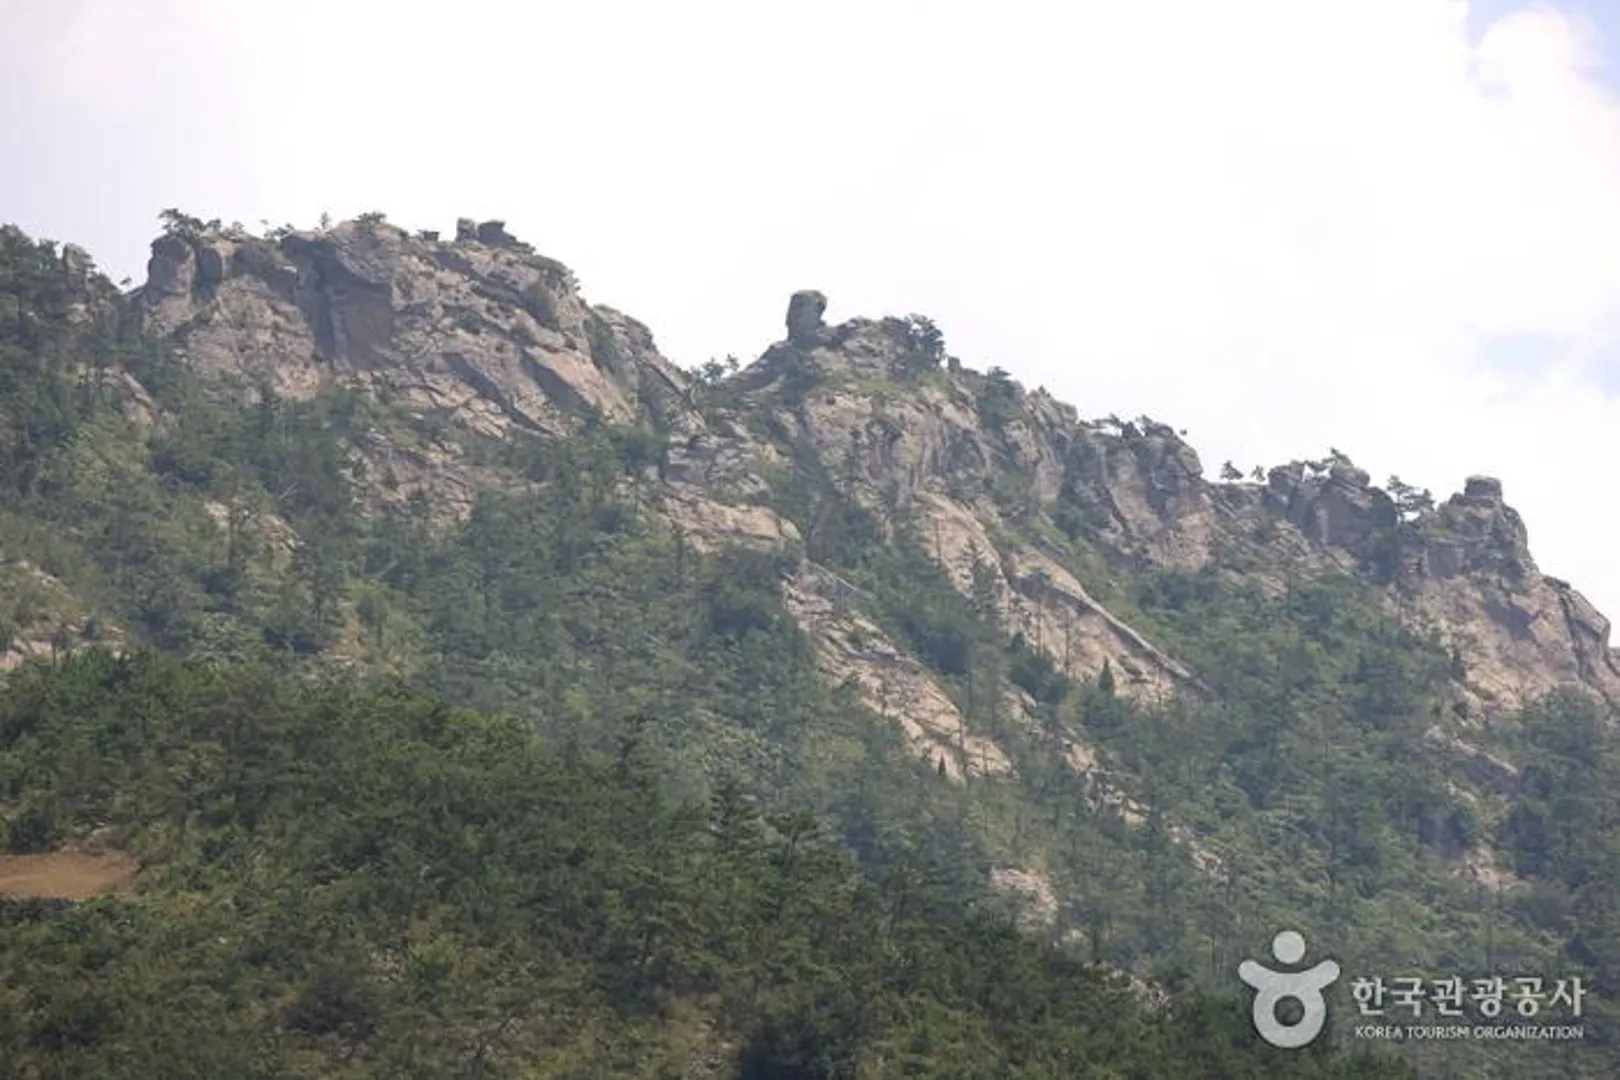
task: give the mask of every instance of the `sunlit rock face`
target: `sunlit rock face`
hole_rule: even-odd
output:
[[[265,238],[219,230],[169,234],[154,242],[146,282],[132,298],[143,319],[170,338],[196,369],[217,381],[298,398],[344,384],[483,436],[564,434],[593,423],[654,423],[665,436],[652,508],[702,547],[733,543],[797,551],[817,523],[787,519],[771,504],[774,479],[808,457],[888,526],[904,517],[924,531],[929,551],[961,591],[989,587],[1000,619],[1077,678],[1109,666],[1123,694],[1154,699],[1208,692],[1200,676],[1099,600],[1076,571],[1076,544],[1106,559],[1193,571],[1210,566],[1279,591],[1295,576],[1348,571],[1382,592],[1391,611],[1440,635],[1458,655],[1460,693],[1489,715],[1560,685],[1579,685],[1620,706],[1620,667],[1609,645],[1609,622],[1568,584],[1540,574],[1530,554],[1526,529],[1493,477],[1469,477],[1461,493],[1412,513],[1346,458],[1280,465],[1255,482],[1211,483],[1195,450],[1171,426],[1148,419],[1082,421],[1075,409],[993,371],[984,375],[941,353],[936,330],[918,318],[856,318],[828,325],[826,295],[805,289],[788,298],[783,339],[728,379],[729,420],[699,410],[692,380],[661,356],[647,327],[614,309],[585,302],[570,271],[492,221],[459,220],[450,241],[371,218]],[[448,447],[396,446],[378,432],[356,451],[415,490],[436,491],[459,515],[492,480]],[[828,643],[842,670],[863,660]],[[1233,551],[1249,552],[1241,569],[1230,563]]]
[[[445,243],[380,222],[359,221],[316,232],[293,232],[274,240],[242,236],[170,234],[156,241],[138,300],[151,326],[171,337],[198,371],[302,398],[337,380],[362,385],[418,412],[433,414],[492,436],[514,428],[559,435],[587,418],[624,423],[636,418],[649,395],[672,407],[684,400],[685,376],[659,354],[646,327],[615,311],[586,304],[567,268],[511,237],[499,221],[459,228],[457,241]]]

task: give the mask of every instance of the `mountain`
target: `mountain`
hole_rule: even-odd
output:
[[[651,894],[588,862],[580,880],[618,898],[637,964],[610,989],[590,982],[625,965],[613,948],[567,955],[575,983],[548,983],[512,1015],[550,1032],[477,1067],[554,1075],[1275,1075],[1306,1060],[1259,1045],[1248,1030],[1235,969],[1293,927],[1346,971],[1319,1067],[1445,1075],[1613,1075],[1617,964],[1620,666],[1605,620],[1571,585],[1538,572],[1522,520],[1487,476],[1440,503],[1394,479],[1380,488],[1343,453],[1214,481],[1173,427],[1148,419],[1092,419],[995,369],[971,370],[921,315],[824,323],[825,297],[808,290],[789,299],[785,338],[753,362],[678,369],[634,318],[584,301],[571,271],[489,222],[460,221],[453,239],[401,229],[381,217],[261,236],[168,211],[143,286],[121,295],[80,251],[1,233],[0,540],[8,559],[13,687],[0,723],[0,803],[18,859],[115,848],[140,860],[139,892],[173,920],[126,934],[133,948],[201,932],[203,910],[275,905],[341,865],[330,913],[359,913],[337,968],[295,951],[228,992],[365,998],[366,1030],[300,1028],[269,1007],[239,1022],[233,1046],[281,1047],[267,1075],[372,1075],[415,1021],[375,955],[389,933],[494,964],[530,924],[502,914],[505,938],[476,939],[477,898],[450,894],[396,908],[364,890],[342,821],[386,821],[349,786],[412,803],[419,769],[479,763],[443,783],[456,817],[411,819],[416,855],[508,830],[566,847],[569,823],[668,879]],[[1354,1037],[1350,974],[1583,977],[1591,991],[1580,1041],[1374,1044]],[[892,904],[915,879],[943,906],[914,929],[1039,988],[1096,979],[1105,1021],[1041,1020],[1002,983],[976,983],[940,957],[878,965],[850,985],[816,975],[901,946],[893,928],[832,904],[850,887]],[[424,718],[428,700],[513,718],[540,737],[523,766],[603,797],[530,811],[512,748],[495,753]],[[683,831],[683,807],[735,808],[741,792],[761,800],[760,839],[710,887],[675,876],[672,852],[717,833]],[[761,921],[797,820],[828,837],[808,889],[826,905]],[[94,904],[9,917],[5,947],[40,973],[64,963],[51,920],[116,918]],[[242,777],[183,748],[223,745],[213,713],[250,718],[256,815],[242,818]],[[543,1001],[623,1033],[591,1051],[534,1018]],[[503,912],[533,885],[502,860],[498,880],[446,854]],[[465,1010],[443,1030],[472,1033],[487,1008],[467,968],[444,1000]],[[752,935],[742,946],[688,924],[711,902]],[[174,716],[137,739],[108,717],[155,708]],[[231,805],[183,807],[176,768]],[[412,1069],[472,1068],[441,1039]],[[259,858],[277,867],[277,888],[223,870]],[[989,947],[986,910],[1015,918],[1022,931]],[[0,1031],[44,1062],[35,1023]],[[653,972],[651,941],[678,943],[684,960]],[[411,696],[394,746],[387,694]],[[145,656],[135,691],[112,654]],[[852,999],[879,1022],[842,1028]],[[37,1001],[39,974],[6,990]],[[285,707],[237,713],[256,693]],[[907,1011],[927,997],[955,1019]],[[843,919],[857,938],[821,940]],[[425,911],[443,923],[411,938]]]
[[[1458,694],[1477,715],[1496,713],[1564,684],[1587,687],[1613,708],[1620,704],[1620,660],[1608,643],[1609,622],[1568,584],[1537,572],[1522,522],[1492,478],[1476,477],[1441,506],[1414,492],[1382,490],[1343,456],[1273,467],[1261,482],[1208,483],[1196,453],[1162,423],[1087,422],[1043,392],[1027,393],[997,370],[983,377],[952,364],[949,379],[923,379],[943,361],[942,344],[927,320],[856,320],[828,329],[820,294],[800,293],[789,306],[789,336],[700,406],[694,381],[658,354],[647,327],[611,309],[586,304],[567,268],[508,236],[500,222],[462,222],[452,243],[367,219],[315,234],[288,232],[278,240],[173,231],[155,243],[147,281],[133,296],[151,330],[173,342],[198,374],[300,400],[331,386],[349,387],[472,434],[500,437],[511,430],[557,436],[589,422],[653,425],[673,443],[659,471],[685,527],[706,541],[776,544],[799,537],[797,522],[769,511],[767,474],[798,450],[826,467],[856,462],[847,494],[867,503],[896,499],[945,545],[934,553],[964,588],[968,545],[999,565],[1005,615],[1016,628],[1041,633],[1071,607],[1089,617],[1079,671],[1094,671],[1105,656],[1130,674],[1127,684],[1165,689],[1189,676],[1070,581],[1020,585],[1032,573],[1063,571],[1076,542],[1159,568],[1198,571],[1220,556],[1249,555],[1272,581],[1336,567],[1387,590],[1385,601],[1404,621],[1434,632],[1464,659]],[[400,446],[360,447],[368,462],[414,476],[431,467]],[[1063,538],[1000,549],[990,534],[1027,518]],[[460,507],[480,483],[452,470],[431,486]],[[746,437],[750,419],[781,426]]]

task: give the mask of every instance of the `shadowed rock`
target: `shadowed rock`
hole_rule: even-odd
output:
[[[144,292],[150,296],[184,296],[190,293],[196,274],[195,256],[191,245],[179,236],[169,234],[157,238],[152,244]]]
[[[823,317],[827,306],[827,297],[818,291],[808,290],[797,292],[791,297],[786,320],[789,344],[801,347],[808,347],[818,343],[825,326]]]
[[[523,246],[514,236],[507,232],[503,221],[495,220],[489,220],[478,224],[476,228],[476,239],[480,242],[491,246],[515,248]]]
[[[196,280],[198,285],[206,287],[215,286],[224,281],[229,272],[232,245],[224,240],[197,244],[195,249],[196,263]]]
[[[74,244],[69,243],[62,246],[61,253],[62,262],[65,270],[71,279],[81,284],[95,268],[94,260],[85,249]]]

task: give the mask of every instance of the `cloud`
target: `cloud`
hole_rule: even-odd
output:
[[[443,228],[457,213],[506,218],[517,234],[577,268],[591,296],[643,317],[678,361],[756,352],[779,334],[785,298],[796,287],[822,287],[838,316],[919,310],[936,316],[955,351],[982,368],[996,363],[1095,414],[1145,412],[1184,427],[1211,467],[1230,457],[1245,466],[1342,449],[1373,470],[1449,492],[1470,472],[1496,473],[1528,520],[1539,561],[1620,613],[1620,567],[1607,552],[1618,521],[1608,463],[1620,461],[1620,407],[1597,378],[1620,336],[1620,106],[1600,73],[1606,43],[1593,23],[1548,6],[1487,18],[1450,0],[1264,0],[970,4],[834,0],[809,8],[716,0],[509,4],[478,0],[416,8],[348,0],[241,0],[226,19],[206,5],[163,0],[162,65],[175,91],[219,103],[190,168],[199,214],[286,221],[379,208],[408,223]],[[74,83],[79,95],[113,93],[155,62],[116,45],[135,8],[79,3],[78,56],[95,56],[96,79]],[[102,246],[134,262],[148,230],[143,219]],[[1533,339],[1546,348],[1504,367],[1502,350]],[[135,129],[157,133],[173,118],[146,114]],[[240,162],[208,183],[211,158]]]
[[[13,45],[9,60],[32,68],[34,91],[60,104],[83,105],[106,112],[149,101],[154,82],[162,81],[176,65],[196,67],[210,58],[210,45],[221,41],[204,0],[151,0],[138,6],[111,0],[78,0],[61,4],[16,5],[0,16],[0,27]]]

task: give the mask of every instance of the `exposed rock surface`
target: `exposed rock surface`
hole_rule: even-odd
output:
[[[824,294],[806,290],[789,298],[783,339],[707,396],[660,354],[647,327],[616,310],[584,301],[569,270],[513,236],[502,221],[458,220],[451,242],[369,219],[268,239],[216,232],[164,236],[154,243],[147,281],[133,299],[142,319],[174,341],[195,368],[219,381],[305,398],[330,385],[347,385],[464,433],[561,435],[598,421],[652,424],[662,437],[659,461],[625,484],[697,551],[736,543],[802,557],[782,589],[785,606],[813,643],[822,675],[899,729],[916,755],[957,783],[1015,778],[1010,752],[981,730],[970,699],[879,627],[871,597],[808,557],[819,522],[777,504],[777,480],[805,466],[869,512],[891,539],[905,522],[954,587],[1072,677],[1087,681],[1107,667],[1121,696],[1147,702],[1213,694],[1209,681],[1131,617],[1130,596],[1110,587],[1109,568],[1216,569],[1280,593],[1296,577],[1341,570],[1358,576],[1391,612],[1437,634],[1457,652],[1456,702],[1485,720],[1555,686],[1582,685],[1620,709],[1620,662],[1609,644],[1610,623],[1567,583],[1541,575],[1530,555],[1525,527],[1494,478],[1474,477],[1438,507],[1381,488],[1343,455],[1277,466],[1257,482],[1210,483],[1197,454],[1173,428],[1146,418],[1087,421],[1042,390],[1027,391],[1001,372],[964,371],[925,319],[859,318],[828,326]],[[378,431],[355,440],[373,511],[429,498],[451,516],[465,516],[479,492],[520,481],[472,461],[455,439],[408,438]],[[1042,732],[1049,750],[1085,779],[1086,799],[1140,825],[1152,813],[1078,726]],[[1454,762],[1456,783],[1503,796],[1518,788],[1518,767],[1444,716],[1427,737]],[[1002,869],[994,880],[1043,925],[1059,905],[1051,884],[1036,871]],[[1224,861],[1183,823],[1164,823],[1204,874],[1225,874]],[[1034,702],[1010,683],[1000,689],[1001,718],[1033,724]],[[158,424],[156,408],[137,386],[120,390],[130,414]],[[1477,880],[1499,880],[1487,855],[1466,855]]]
[[[908,508],[920,517],[935,555],[965,592],[975,560],[994,567],[998,608],[1010,628],[1018,629],[1072,673],[1111,662],[1129,694],[1152,696],[1198,687],[1198,678],[1103,608],[1016,520],[1036,511],[1055,522],[1061,505],[1117,555],[1172,567],[1199,569],[1235,546],[1254,553],[1256,568],[1244,571],[1279,589],[1292,574],[1347,570],[1386,590],[1388,606],[1453,645],[1466,675],[1459,693],[1492,715],[1559,686],[1581,684],[1620,710],[1620,659],[1609,643],[1609,622],[1567,583],[1541,575],[1529,553],[1525,528],[1494,477],[1469,477],[1460,495],[1412,514],[1343,456],[1273,467],[1263,484],[1208,482],[1197,454],[1169,426],[1149,420],[1086,422],[1042,392],[1026,393],[1005,379],[934,370],[920,363],[905,321],[860,319],[824,327],[825,296],[800,292],[789,301],[788,338],[735,378],[741,389],[759,395],[795,388],[778,426],[854,482],[868,505]]]
[[[1567,582],[1540,574],[1529,551],[1527,530],[1519,514],[1503,502],[1501,483],[1492,478],[1476,477],[1420,524],[1424,531],[1410,558],[1413,606],[1455,644],[1464,663],[1466,681],[1490,707],[1507,708],[1561,686],[1584,685],[1603,697],[1611,707],[1620,708],[1620,658],[1610,646],[1610,622]]]
[[[1610,622],[1567,582],[1541,573],[1531,555],[1524,520],[1504,499],[1499,479],[1480,476],[1467,478],[1463,491],[1432,507],[1402,514],[1391,494],[1369,483],[1365,472],[1346,463],[1296,462],[1270,469],[1265,485],[1242,483],[1212,485],[1216,518],[1193,515],[1188,533],[1250,546],[1260,565],[1244,572],[1255,579],[1334,568],[1355,573],[1385,589],[1388,606],[1416,626],[1435,631],[1455,651],[1463,669],[1461,697],[1479,706],[1488,720],[1558,687],[1581,685],[1620,711],[1620,656],[1610,645]]]
[[[906,380],[917,364],[911,330],[899,320],[856,319],[832,328],[820,326],[826,300],[820,293],[798,293],[789,301],[787,339],[738,376],[739,383],[761,395],[806,369],[826,380],[780,419],[803,449],[841,472],[857,497],[872,505],[905,508],[917,517],[925,544],[963,594],[972,594],[975,564],[990,570],[998,616],[1075,677],[1091,677],[1108,661],[1123,675],[1121,692],[1134,697],[1159,698],[1196,685],[1196,677],[1107,610],[1030,538],[1011,538],[992,496],[1000,476],[1023,476],[1029,506],[1049,506],[1064,492],[1076,441],[1087,437],[1069,410],[1044,395],[1019,395],[1023,407],[990,429],[971,388],[953,379]],[[1197,457],[1184,445],[1156,430],[1127,444],[1110,465],[1102,453],[1092,456],[1102,470],[1087,480],[1103,490],[1129,491],[1132,516],[1124,524],[1159,538],[1198,473]],[[1122,475],[1148,482],[1118,483]]]
[[[1517,793],[1520,780],[1519,770],[1510,763],[1483,749],[1438,728],[1430,728],[1425,736],[1428,740],[1450,751],[1461,764],[1465,773],[1476,783],[1505,796]]]
[[[925,667],[896,647],[873,622],[860,613],[858,590],[824,569],[808,565],[783,589],[787,607],[816,644],[822,674],[834,684],[852,683],[866,707],[899,724],[913,750],[957,781],[976,775],[1004,775],[1013,771],[1009,759],[993,741],[969,732],[965,720],[950,697],[934,680]]]
[[[1609,643],[1609,622],[1566,582],[1541,574],[1530,553],[1526,528],[1520,515],[1503,501],[1503,487],[1496,477],[1468,477],[1461,493],[1403,520],[1391,495],[1369,484],[1364,472],[1346,464],[1297,463],[1272,469],[1258,501],[1282,528],[1269,538],[1265,551],[1273,565],[1312,566],[1325,561],[1387,583],[1391,607],[1415,624],[1435,631],[1458,652],[1467,698],[1480,702],[1487,716],[1511,710],[1527,700],[1561,686],[1583,686],[1620,709],[1620,659]],[[1240,511],[1251,498],[1244,485],[1227,485],[1222,498]],[[1257,521],[1252,514],[1244,519],[1251,530]]]
[[[1007,897],[1014,905],[1021,922],[1030,928],[1043,929],[1052,927],[1057,921],[1060,902],[1050,880],[1041,871],[1012,868],[997,868],[991,871],[990,884],[993,891]]]
[[[588,416],[625,423],[640,414],[644,377],[666,406],[680,400],[685,377],[657,353],[645,328],[614,311],[593,309],[580,298],[569,270],[514,241],[499,222],[482,223],[449,244],[422,239],[382,222],[349,222],[323,232],[294,232],[278,240],[168,235],[156,241],[139,299],[150,325],[170,336],[198,370],[216,377],[233,377],[250,386],[264,384],[285,397],[306,397],[337,379],[364,386],[421,414],[435,415],[494,436],[514,428],[560,434]]]
[[[824,325],[823,318],[827,304],[826,296],[816,291],[801,291],[791,298],[787,320],[789,344],[800,347],[814,345]]]
[[[85,615],[80,602],[64,584],[42,568],[23,561],[0,564],[0,594],[7,606],[0,614],[6,636],[0,642],[0,670],[11,670],[33,659],[63,655],[89,643],[118,650],[123,644],[122,632]]]
[[[1609,644],[1609,622],[1568,584],[1540,574],[1529,552],[1524,525],[1493,478],[1475,477],[1442,505],[1412,513],[1344,457],[1278,466],[1260,483],[1210,483],[1196,454],[1172,428],[1148,419],[1087,421],[1040,389],[1029,393],[1001,373],[977,374],[944,356],[925,319],[858,319],[828,326],[823,293],[799,291],[788,302],[785,339],[728,381],[742,411],[766,420],[774,435],[700,414],[689,378],[660,355],[647,328],[616,310],[584,302],[568,269],[511,235],[502,221],[460,220],[450,242],[368,218],[270,239],[217,231],[168,234],[154,242],[147,280],[135,296],[139,312],[207,375],[300,398],[339,382],[480,435],[567,432],[593,420],[625,422],[654,418],[668,437],[654,508],[702,548],[732,543],[783,550],[805,542],[804,526],[771,509],[771,477],[795,454],[811,454],[854,498],[886,520],[903,512],[919,523],[925,544],[964,594],[974,589],[974,565],[988,573],[998,617],[1071,675],[1086,677],[1108,663],[1125,695],[1149,699],[1206,691],[1199,676],[1097,600],[1058,534],[1081,532],[1107,557],[1196,570],[1237,547],[1255,554],[1254,567],[1239,571],[1280,590],[1291,575],[1339,568],[1385,589],[1391,609],[1438,633],[1456,649],[1464,677],[1458,694],[1489,715],[1559,685],[1581,684],[1620,708],[1620,664]],[[355,448],[377,483],[368,498],[377,508],[428,493],[456,515],[501,478],[473,468],[454,447],[404,443],[380,433]],[[141,393],[129,392],[132,416],[153,410]]]
[[[516,431],[559,436],[592,421],[627,424],[654,413],[674,437],[692,439],[683,466],[703,457],[704,424],[691,407],[687,376],[661,355],[647,327],[613,308],[591,306],[581,298],[570,270],[511,236],[503,222],[460,220],[453,244],[370,219],[272,239],[214,233],[164,235],[153,243],[146,282],[132,297],[147,325],[169,337],[195,369],[219,383],[300,399],[333,385],[356,387],[411,414],[441,419],[466,432],[495,438]],[[507,482],[490,470],[475,467],[451,444],[421,444],[374,431],[354,447],[370,478],[366,501],[375,510],[425,496],[442,515],[465,516],[478,492]],[[671,480],[670,516],[709,547],[732,541],[776,548],[796,533],[762,508],[713,496],[729,478],[739,499],[758,492],[758,477],[740,477],[734,450],[710,447],[711,476]]]

